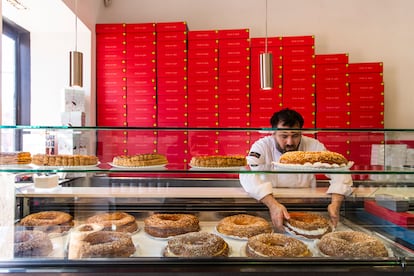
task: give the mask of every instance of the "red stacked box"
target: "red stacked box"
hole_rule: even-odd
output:
[[[218,30],[219,46],[219,73],[218,77],[219,81],[218,107],[219,113],[219,127],[238,127],[245,128],[250,126],[250,52],[249,29],[234,29],[230,30]]]
[[[383,62],[368,62],[366,63],[349,63],[349,69],[351,104],[351,128],[377,128],[382,129],[384,126],[384,94],[383,71]],[[355,163],[354,169],[357,169],[369,167],[371,159],[371,152],[372,144],[384,144],[384,135],[381,133],[365,134],[367,133],[356,133],[351,140],[351,158]]]
[[[350,125],[350,100],[348,73],[348,54],[344,53],[340,53],[338,54],[322,54],[316,55],[315,61],[316,65],[316,127],[321,128],[348,128]]]
[[[226,131],[224,132],[219,132],[217,137],[218,143],[218,153],[221,155],[240,155],[247,156],[250,148],[250,131]]]
[[[283,92],[282,99],[283,107],[294,109],[301,113],[305,120],[304,128],[315,128],[315,47],[314,36],[288,36],[282,38],[283,52]]]
[[[165,22],[156,24],[157,38],[157,89],[158,113],[158,127],[185,127],[188,125],[187,118],[187,26],[186,22]]]
[[[371,62],[369,63],[353,63],[349,64],[351,104],[351,128],[384,128],[384,94],[383,71],[383,66],[382,62]]]
[[[97,57],[96,68],[98,81],[97,84],[97,126],[127,126],[127,104],[126,100],[127,96],[126,69],[126,41],[125,24],[96,24],[97,50]],[[100,131],[97,135],[97,155],[102,162],[107,162],[112,161],[113,156],[127,153],[126,140],[126,135],[124,132],[108,131]]]
[[[155,44],[156,40],[155,23],[144,23],[142,24],[127,24],[126,29],[127,48],[126,46],[127,56],[127,118],[128,126],[153,127],[157,126],[156,89],[156,49]],[[148,143],[148,151],[154,151],[155,147],[153,143]],[[131,154],[136,153],[133,150]]]
[[[188,126],[192,128],[217,128],[219,123],[218,120],[218,43],[218,30],[195,30],[188,33]],[[190,132],[189,137],[189,154],[192,156],[217,154],[218,149],[217,136],[217,132]]]
[[[271,37],[267,38],[251,38],[251,59],[250,82],[251,127],[255,128],[270,127],[270,119],[274,112],[281,108],[282,102],[282,37]],[[267,90],[262,90],[260,83],[260,54],[266,52],[273,54],[273,89]]]
[[[183,169],[183,164],[187,164],[189,162],[188,141],[188,132],[179,130],[175,131],[170,130],[168,131],[158,131],[157,142],[157,149],[158,153],[164,154],[167,158],[169,163],[169,168]]]

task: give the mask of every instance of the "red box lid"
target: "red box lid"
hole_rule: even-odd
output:
[[[187,41],[185,40],[170,40],[172,41],[167,40],[165,41],[158,41],[156,45],[157,47],[157,51],[170,51],[174,50],[178,51],[182,51],[187,49]]]
[[[204,49],[209,48],[207,49],[214,48],[218,48],[219,43],[218,40],[192,40],[188,41],[188,48],[189,50],[198,49]]]
[[[189,62],[193,60],[194,59],[202,59],[200,60],[209,59],[207,60],[213,59],[213,60],[218,58],[218,48],[195,48],[193,49],[189,48],[188,51],[188,58]]]
[[[283,57],[283,65],[304,65],[311,64],[311,65],[315,64],[315,56],[313,55],[287,55]]]
[[[349,82],[349,75],[345,73],[342,73],[338,74],[316,74],[316,85],[318,86],[319,83],[339,83],[342,85],[347,85],[345,84]]]
[[[189,91],[191,88],[195,88],[197,86],[207,86],[218,87],[218,71],[213,71],[216,73],[215,74],[208,76],[210,75],[202,76],[192,75],[190,69],[190,73],[188,75],[188,83]]]
[[[245,38],[249,38],[250,34],[250,30],[247,28],[243,29],[234,29],[222,30],[218,30],[218,35],[219,39],[234,39]]]
[[[266,47],[266,42],[268,48],[273,47],[280,48],[282,45],[282,37],[266,37],[268,38],[262,37],[258,37],[254,38],[251,38],[250,41],[250,46],[253,48],[262,48]]]
[[[162,22],[156,23],[156,31],[159,32],[181,31],[186,31],[188,30],[187,23],[184,21],[180,21],[182,22]]]
[[[379,93],[384,92],[384,83],[371,82],[369,83],[352,83],[350,84],[350,88],[351,94],[354,93],[361,93],[359,94],[368,93]]]
[[[149,32],[127,32],[126,34],[126,38],[127,44],[132,43],[143,43],[152,44],[156,41],[157,37],[155,32],[151,31]]]
[[[129,32],[155,32],[156,28],[156,24],[154,23],[135,23],[131,24],[126,24],[126,31]]]
[[[316,73],[317,75],[324,74],[347,74],[348,72],[348,64],[342,63],[339,63],[335,64],[320,64],[316,65]]]
[[[230,47],[232,48],[220,48],[220,50],[219,52],[220,58],[227,57],[232,57],[249,56],[250,54],[250,48],[246,47],[245,48],[241,47],[234,47],[236,48]]]
[[[96,24],[95,27],[95,31],[97,34],[99,33],[103,33],[120,32],[124,32],[125,30],[126,24],[120,23],[117,23],[113,24]]]
[[[247,39],[238,38],[240,39],[220,39],[219,42],[219,48],[240,48],[245,49],[250,47],[250,43],[249,39],[245,38]],[[220,55],[220,52],[219,53]]]
[[[190,30],[188,33],[188,40],[215,40],[219,38],[218,31],[219,30]]]
[[[127,106],[127,110],[128,118],[130,115],[134,117],[136,116],[133,114],[140,113],[146,113],[147,115],[152,117],[156,115],[157,110],[157,106],[152,104],[128,104]]]
[[[340,63],[344,63],[348,64],[349,62],[349,54],[347,53],[341,53],[337,54],[317,54],[315,58],[316,65],[317,64],[323,64]]]
[[[313,64],[305,64],[303,65],[284,65],[283,67],[283,71],[284,75],[287,74],[309,74],[314,75],[315,73],[315,65]]]
[[[127,99],[127,103],[128,107],[133,104],[146,105],[156,106],[156,94],[155,96],[152,92],[152,96],[151,94],[145,95],[133,95],[128,94]]]
[[[350,82],[354,83],[363,82],[373,82],[382,83],[383,81],[383,73],[351,73],[350,72],[349,77]]]
[[[314,45],[315,43],[315,37],[312,35],[308,35],[304,36],[283,36],[282,39],[283,46],[289,46],[308,45]]]
[[[291,55],[308,55],[312,56],[315,55],[315,49],[313,45],[306,45],[304,46],[284,46],[283,49],[283,54],[284,56]]]
[[[197,96],[199,94],[210,94],[217,95],[218,93],[218,86],[213,84],[214,85],[205,85],[193,86],[189,86],[188,90],[188,94]]]
[[[143,43],[131,42],[126,44],[126,49],[127,53],[132,52],[140,52],[151,53],[155,53],[156,51],[156,44],[154,43]]]

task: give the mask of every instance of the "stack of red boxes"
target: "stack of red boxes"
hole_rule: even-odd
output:
[[[351,104],[351,128],[365,128],[380,129],[384,127],[384,94],[383,71],[383,66],[382,62],[370,62],[366,63],[349,63],[349,69]],[[372,144],[384,144],[384,137],[383,133],[356,133],[352,135],[351,144],[351,159],[357,164],[370,164],[371,156],[371,150]]]
[[[127,45],[126,43],[127,58],[126,62],[127,68],[127,118],[128,126],[149,127],[157,126],[156,78],[156,35],[154,23],[145,23],[143,24],[127,24],[126,29]],[[127,142],[128,154],[130,155],[143,153],[156,152],[156,141],[157,137],[156,132],[151,131],[128,132]]]
[[[188,32],[186,22],[165,22],[156,24],[157,38],[157,93],[158,127],[188,127],[187,112],[187,46],[187,38]],[[188,150],[187,146],[188,136],[186,131],[159,131],[157,147],[159,153],[166,155],[171,167],[175,164],[181,165],[188,161]]]
[[[301,113],[305,121],[304,128],[315,128],[315,55],[314,36],[290,36],[282,38],[283,52],[283,93],[282,100],[284,108],[291,108]]]
[[[350,123],[350,101],[348,67],[348,54],[344,53],[338,54],[319,54],[315,56],[316,68],[316,128],[348,128]],[[349,134],[341,132],[317,132],[317,138],[324,143],[327,149],[340,153],[349,159],[350,147]]]
[[[282,37],[271,37],[267,38],[251,38],[251,50],[250,93],[251,115],[251,127],[256,128],[270,128],[270,119],[274,112],[278,111],[282,105],[282,73],[283,75],[282,66]],[[265,53],[267,47],[267,52],[273,54],[273,89],[267,90],[262,90],[260,82],[260,54]]]
[[[157,23],[156,27],[157,35],[157,90],[158,112],[158,127],[187,127],[187,37],[187,26],[186,22],[166,22],[164,23]]]
[[[189,32],[188,37],[188,126],[191,128],[218,128],[218,31],[214,30],[196,30]],[[206,155],[213,155],[218,153],[217,131],[205,131],[201,132],[193,131],[189,131],[189,152],[191,156]]]
[[[97,48],[97,77],[99,81],[97,83],[97,126],[127,126],[126,100],[127,96],[126,69],[126,35],[125,24],[96,24]],[[97,134],[97,154],[102,163],[111,161],[114,155],[126,154],[127,150],[126,146],[127,140],[126,132],[120,131],[111,131],[99,131]]]
[[[250,50],[249,29],[231,29],[229,30],[219,30],[219,100],[218,104],[219,114],[219,128],[250,128]],[[225,132],[218,134],[219,154],[225,155],[232,154],[239,154],[244,155],[248,152],[250,139],[249,132],[242,132],[233,133]]]

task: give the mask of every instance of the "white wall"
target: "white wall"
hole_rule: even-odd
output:
[[[385,128],[413,128],[414,108],[412,108],[414,85],[412,73],[414,66],[414,33],[412,29],[414,25],[414,1],[408,0],[268,0],[268,36],[307,35],[315,35],[316,49],[317,54],[349,52],[350,62],[365,62],[384,61],[385,105]],[[102,4],[97,14],[97,23],[114,23],[118,22],[127,23],[150,22],[187,21],[190,30],[241,28],[250,28],[252,37],[265,36],[265,0],[112,0],[112,5],[106,9]]]

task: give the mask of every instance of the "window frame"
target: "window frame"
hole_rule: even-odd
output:
[[[30,47],[30,32],[8,19],[3,17],[2,21],[3,27],[3,34],[13,39],[16,43],[16,74],[15,78],[16,82],[15,84],[16,92],[16,112],[15,116],[16,120],[16,125],[30,125],[31,101],[31,80]],[[23,146],[23,142],[22,133],[16,129],[15,138],[15,144],[16,150],[22,150]]]

